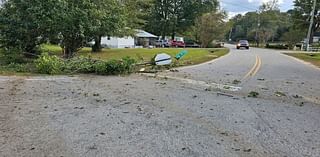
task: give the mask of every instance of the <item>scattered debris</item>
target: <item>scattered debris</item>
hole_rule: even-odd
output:
[[[247,152],[251,152],[253,150],[251,149],[245,149],[242,151]]]
[[[179,72],[179,70],[175,69],[171,69],[170,72]]]
[[[143,72],[147,69],[143,68],[142,68],[138,71]]]
[[[228,86],[224,86],[223,88],[227,90],[228,90],[232,87]]]
[[[226,96],[232,98],[235,96],[223,93],[217,93],[218,96]]]
[[[193,97],[194,99],[198,97],[199,96],[195,95]]]
[[[259,78],[258,81],[265,81],[265,79],[263,78]]]
[[[292,97],[297,99],[301,99],[303,97],[298,95],[293,95]]]
[[[278,91],[274,93],[276,94],[275,95],[278,97],[285,97],[287,95],[285,93]]]
[[[240,82],[242,81],[237,80],[235,80],[231,83],[235,85],[242,83]]]
[[[259,95],[259,93],[254,91],[251,91],[248,95],[248,97],[255,98],[257,98]]]
[[[96,97],[100,96],[100,94],[98,93],[94,93],[93,96]]]
[[[208,87],[210,88],[206,88],[205,91],[212,91],[212,88]]]

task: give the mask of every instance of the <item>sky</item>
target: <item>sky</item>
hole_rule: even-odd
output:
[[[250,11],[254,11],[257,10],[262,3],[267,1],[269,0],[219,0],[223,9],[227,11],[229,15],[229,18],[233,17],[235,15],[240,13],[243,14]],[[281,11],[286,11],[293,8],[293,1],[295,0],[279,0],[279,3]]]

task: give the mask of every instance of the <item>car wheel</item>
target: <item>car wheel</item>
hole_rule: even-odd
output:
[[[246,49],[249,49],[249,47],[246,47]]]

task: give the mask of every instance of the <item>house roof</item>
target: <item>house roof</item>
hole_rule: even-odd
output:
[[[136,37],[143,38],[156,38],[158,37],[154,35],[143,30],[136,30],[137,34],[136,33]]]

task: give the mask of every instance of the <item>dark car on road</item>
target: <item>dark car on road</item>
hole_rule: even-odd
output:
[[[250,45],[249,47],[249,42],[246,40],[240,40],[236,46],[237,49],[244,48],[249,49]]]

